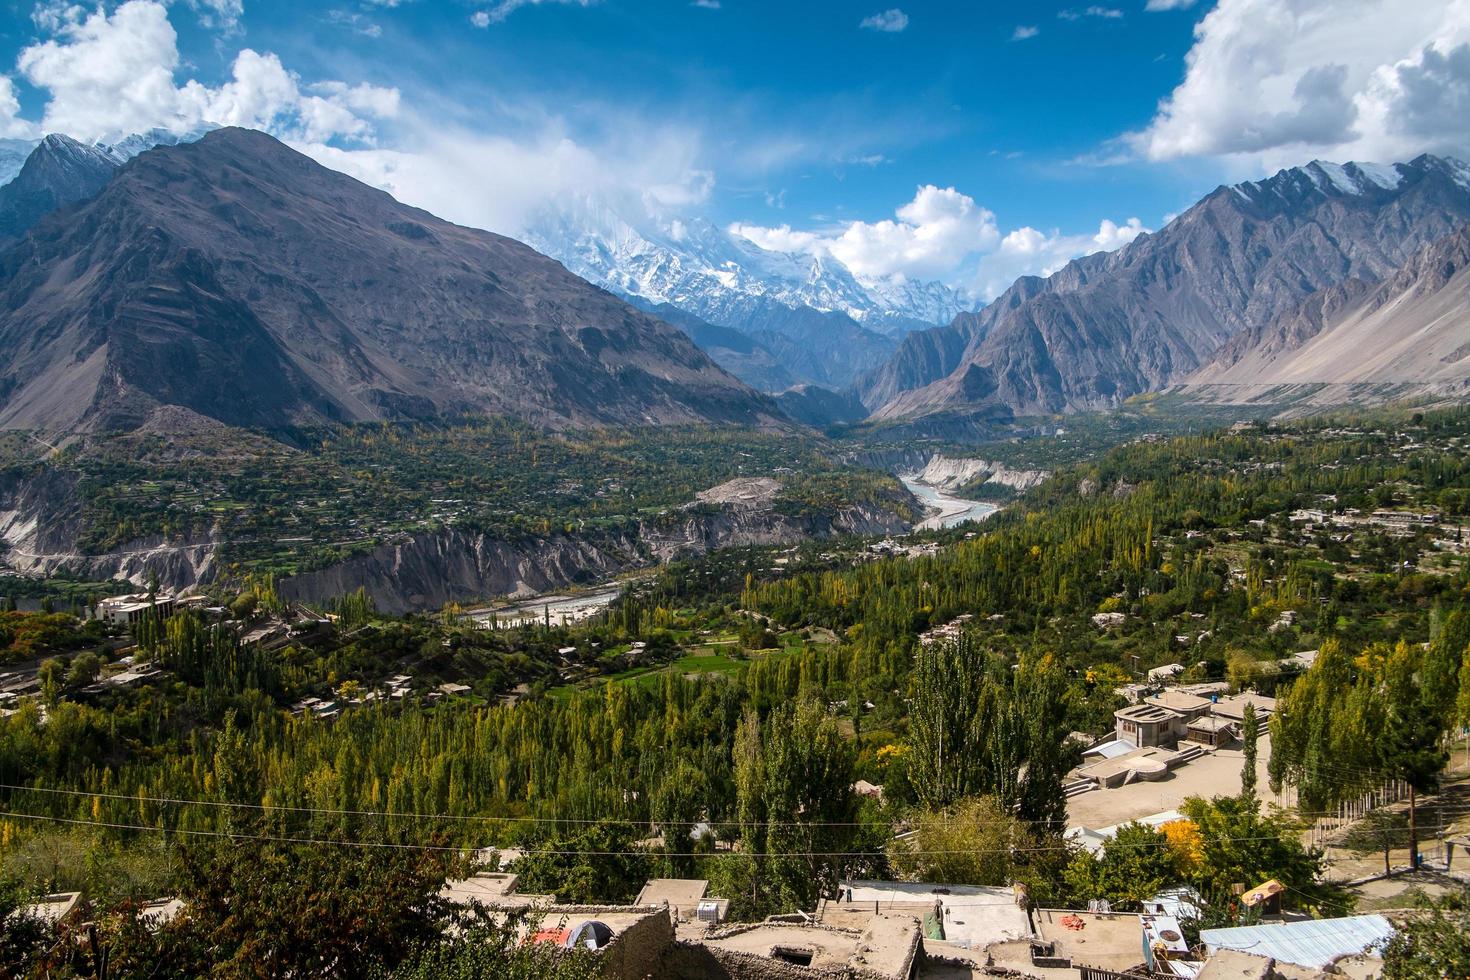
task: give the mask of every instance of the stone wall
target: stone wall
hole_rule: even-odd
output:
[[[603,976],[609,980],[640,980],[655,975],[659,964],[664,959],[674,938],[673,922],[665,910],[651,912],[634,924],[622,930],[600,954],[604,964]]]

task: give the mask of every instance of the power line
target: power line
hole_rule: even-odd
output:
[[[192,806],[319,815],[370,817],[411,820],[439,820],[478,823],[498,823],[593,825],[610,823],[647,824],[681,822],[686,821],[661,821],[651,818],[613,817],[590,818],[544,817],[525,815],[487,815],[441,814],[406,811],[344,809],[143,796],[0,783],[0,789],[20,793],[38,793],[76,797],[108,799],[133,803]],[[869,827],[875,824],[863,821],[757,821],[761,827]],[[689,823],[714,827],[744,827],[751,823],[733,820],[720,821],[696,820]],[[1015,823],[1028,825],[1053,824],[1053,821],[1012,818]],[[962,822],[946,820],[946,824]]]
[[[250,840],[267,842],[464,853],[468,847],[403,842],[363,841],[161,827],[10,811],[0,815],[0,819],[9,818],[111,829],[246,841]],[[503,848],[524,855],[576,857],[705,858],[712,857],[757,858],[874,858],[885,852],[880,848],[863,851],[713,852],[671,852],[655,849],[631,850],[532,849],[513,847]],[[1000,848],[970,848],[951,850],[904,850],[906,856],[931,856],[1069,852],[1075,849],[1066,845],[1039,845],[1028,847]],[[1208,840],[1240,842],[1281,841],[1279,834],[1247,837],[1215,837]],[[1171,846],[1168,841],[1128,843],[1120,846],[1136,849]]]

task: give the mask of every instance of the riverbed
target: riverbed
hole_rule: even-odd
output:
[[[568,625],[592,617],[607,608],[619,595],[626,581],[603,583],[587,591],[571,594],[551,594],[532,598],[499,608],[482,608],[470,610],[466,615],[483,627],[507,628],[550,621],[552,625]],[[901,481],[925,508],[926,518],[914,527],[916,531],[950,528],[969,521],[982,521],[1000,509],[996,504],[960,498],[912,476],[900,476]]]
[[[916,526],[915,530],[930,530],[953,527],[968,521],[982,521],[1001,509],[996,504],[959,498],[927,483],[922,483],[912,476],[900,476],[901,481],[925,507],[928,516]]]
[[[477,609],[469,611],[468,616],[480,626],[502,628],[549,622],[553,625],[564,626],[589,618],[605,609],[617,598],[626,582],[618,581],[598,586],[591,590],[573,595],[564,594],[540,596],[497,609]]]

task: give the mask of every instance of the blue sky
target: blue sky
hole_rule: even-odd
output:
[[[58,127],[91,139],[153,124],[178,129],[205,120],[266,128],[321,159],[453,219],[513,233],[541,208],[584,194],[655,223],[693,216],[743,228],[759,243],[831,252],[862,274],[934,277],[986,294],[1019,272],[1047,271],[1074,254],[1127,241],[1129,218],[1152,230],[1216,185],[1315,157],[1393,159],[1426,149],[1462,153],[1470,93],[1470,13],[1464,0],[1125,0],[1113,4],[877,2],[622,0],[363,0],[329,3],[259,0],[134,0],[95,7],[8,2],[0,22],[0,131],[23,136]]]

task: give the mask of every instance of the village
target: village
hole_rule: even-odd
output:
[[[523,893],[514,867],[523,854],[518,848],[486,849],[476,856],[477,872],[445,883],[442,898],[513,926],[528,941],[595,950],[605,976],[619,980],[694,980],[705,977],[751,977],[759,980],[957,978],[1001,977],[1046,980],[1151,980],[1168,977],[1207,980],[1295,980],[1325,975],[1367,979],[1381,974],[1381,948],[1394,934],[1394,898],[1414,888],[1441,895],[1470,879],[1470,860],[1454,868],[1454,848],[1470,846],[1451,820],[1425,848],[1420,866],[1369,870],[1340,847],[1331,868],[1381,911],[1320,919],[1282,909],[1280,881],[1237,882],[1236,900],[1251,913],[1252,925],[1196,929],[1197,941],[1188,941],[1189,924],[1203,918],[1206,899],[1190,887],[1166,889],[1126,912],[1099,900],[1074,909],[1037,906],[1022,883],[986,887],[945,882],[847,879],[818,903],[754,922],[729,921],[729,900],[711,893],[708,880],[652,878],[629,905],[562,903],[556,895]],[[1184,664],[1151,668],[1136,682],[1119,687],[1114,731],[1100,739],[1074,732],[1082,761],[1066,778],[1068,846],[1099,855],[1125,826],[1165,829],[1188,820],[1178,808],[1187,798],[1240,792],[1247,726],[1267,727],[1277,699],[1224,682],[1183,683]],[[379,699],[428,703],[469,693],[468,686],[448,684],[414,692],[409,675],[399,674],[341,700],[307,697],[291,710],[326,721]],[[192,609],[224,618],[229,612],[199,597],[141,593],[102,599],[95,617],[122,632],[158,610]],[[1387,785],[1369,801],[1313,823],[1311,843],[1333,853],[1333,841],[1372,811],[1400,803],[1402,793]],[[47,895],[13,913],[57,927],[82,925],[89,907],[83,892]],[[246,640],[260,645],[309,635],[332,621],[300,611],[250,627]],[[93,687],[125,687],[159,680],[162,669],[123,655]],[[165,896],[143,904],[138,920],[156,929],[185,909],[180,900]],[[922,637],[926,645],[954,639],[971,621],[965,616]],[[6,711],[37,690],[34,677],[5,689]],[[1301,651],[1279,665],[1285,672],[1309,669],[1318,651]],[[1256,782],[1266,783],[1270,737],[1261,737]],[[883,787],[860,781],[854,791],[882,802]],[[893,829],[900,841],[910,832],[901,821]],[[1100,613],[1099,629],[1117,625]],[[1272,802],[1291,806],[1289,791]],[[1463,773],[1444,792],[1458,792]]]

